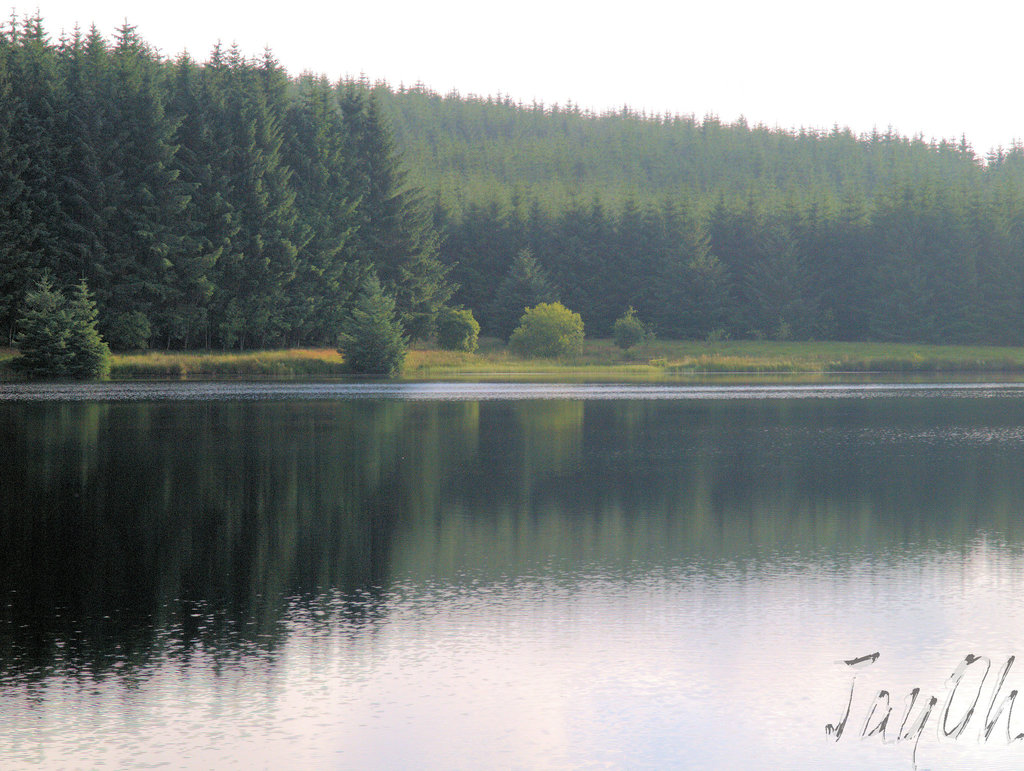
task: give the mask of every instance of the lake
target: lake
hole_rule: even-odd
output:
[[[1024,546],[1024,386],[1000,383],[751,386],[488,384],[152,383],[0,386],[0,768],[188,767],[356,769],[609,768],[806,769],[1021,768],[1024,758],[1024,705],[1014,712],[1012,695],[1024,682]]]

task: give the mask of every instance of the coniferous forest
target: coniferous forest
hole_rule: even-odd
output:
[[[255,61],[219,46],[201,66],[184,55],[172,61],[160,58],[128,24],[109,42],[95,30],[49,43],[40,18],[10,25],[0,39],[0,326],[12,340],[27,288],[46,274],[62,286],[85,280],[96,299],[102,336],[115,348],[216,346],[226,348],[308,344],[333,345],[366,277],[373,272],[394,302],[405,330],[415,337],[427,335],[435,313],[451,294],[428,209],[408,190],[377,94],[356,83],[333,84],[311,75],[292,80],[268,52]]]
[[[485,334],[508,336],[523,302],[559,300],[583,317],[588,336],[606,336],[629,306],[663,338],[715,337],[1023,344],[1024,335],[1024,148],[997,149],[980,158],[967,141],[932,142],[887,131],[858,136],[846,129],[792,131],[688,116],[636,114],[628,109],[596,116],[573,105],[516,104],[507,97],[477,97],[287,73],[268,52],[255,59],[218,45],[205,62],[160,56],[127,24],[108,40],[94,30],[51,41],[39,18],[8,24],[0,38],[0,330],[12,341],[27,290],[46,274],[64,288],[85,280],[98,303],[100,330],[113,347],[254,347],[333,344],[371,273],[394,302],[405,331],[416,339],[430,336],[439,308],[461,305],[472,309]]]

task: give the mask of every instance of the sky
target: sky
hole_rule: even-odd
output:
[[[127,19],[146,41],[170,58],[185,50],[202,62],[216,42],[237,43],[245,55],[258,55],[268,46],[292,75],[308,70],[335,78],[363,75],[395,85],[421,83],[441,93],[504,94],[524,103],[574,103],[597,112],[627,106],[652,113],[714,114],[727,123],[744,116],[748,123],[790,129],[847,126],[859,133],[892,127],[902,134],[933,139],[966,137],[980,155],[1024,136],[1024,104],[1020,99],[1019,31],[1024,23],[1024,3],[977,0],[967,6],[941,0],[861,0],[857,4],[832,0],[676,0],[616,2],[557,0],[495,3],[461,0],[364,2],[293,0],[286,3],[179,0],[172,3],[141,3],[122,0],[44,0],[11,6],[18,17],[39,11],[53,39],[78,24],[85,30],[92,24],[108,36]]]

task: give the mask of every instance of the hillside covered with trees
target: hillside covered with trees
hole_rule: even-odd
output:
[[[631,306],[663,336],[818,339],[1020,344],[1024,339],[1024,149],[1016,147],[978,157],[967,141],[929,142],[888,131],[856,136],[846,129],[787,131],[704,117],[639,115],[628,110],[596,116],[573,106],[518,105],[506,98],[442,96],[420,87],[393,89],[377,86],[414,179],[434,202],[444,259],[459,290],[454,297],[478,311],[485,332],[493,332],[500,314],[486,312],[494,289],[511,274],[516,256],[527,249],[565,303],[583,314],[589,334],[608,335],[613,321]]]
[[[979,157],[965,140],[934,143],[885,131],[857,137],[846,129],[792,131],[686,116],[587,113],[574,106],[521,105],[503,97],[482,98],[286,73],[269,52],[254,60],[218,45],[205,63],[157,55],[128,24],[109,41],[95,31],[50,41],[39,18],[8,25],[0,36],[0,333],[13,341],[28,289],[46,275],[65,290],[85,280],[97,303],[100,330],[113,347],[250,347],[333,344],[372,273],[395,305],[407,334],[428,337],[441,307],[465,305],[473,311],[484,333],[508,338],[524,306],[559,300],[582,317],[588,336],[606,336],[629,307],[662,337],[816,339],[1015,344],[1024,343],[1024,151],[1019,146]]]

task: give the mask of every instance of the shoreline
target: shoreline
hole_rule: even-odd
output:
[[[793,342],[762,341],[650,341],[624,352],[607,340],[586,340],[582,355],[572,360],[523,359],[513,356],[499,340],[483,340],[479,351],[472,354],[416,346],[410,349],[403,372],[391,382],[490,380],[502,381],[689,382],[697,381],[772,382],[843,382],[897,378],[933,381],[937,378],[972,381],[979,379],[1024,380],[1024,347],[918,345],[906,343]],[[166,380],[313,380],[368,381],[381,379],[347,374],[341,354],[329,347],[248,351],[150,351],[113,354],[109,381],[120,382]],[[0,349],[0,382],[22,382],[7,365],[17,354],[13,349]]]

